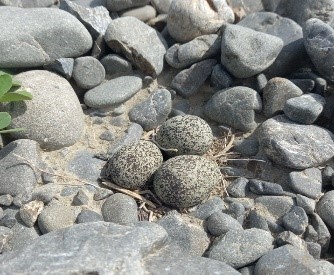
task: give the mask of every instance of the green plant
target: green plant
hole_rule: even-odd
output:
[[[32,100],[32,94],[27,91],[20,89],[21,85],[18,81],[14,80],[11,75],[4,72],[0,70],[0,103],[19,101],[26,100]],[[11,121],[11,115],[7,112],[0,112],[0,134],[5,133],[15,132],[24,130],[23,128],[19,128],[4,130],[2,130],[10,125]]]

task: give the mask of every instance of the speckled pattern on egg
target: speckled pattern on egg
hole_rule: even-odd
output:
[[[219,184],[221,178],[221,174],[218,165],[214,162],[203,157],[194,155],[182,155],[169,159],[159,168],[155,174],[153,183],[156,194],[164,203],[177,208],[187,208],[198,204],[208,197],[213,188]]]
[[[155,172],[161,165],[163,161],[162,155],[158,147],[150,141],[141,141],[140,142],[133,144],[123,146],[114,154],[108,162],[106,172],[108,177],[116,184],[124,188],[133,189],[144,187],[147,182],[152,179],[152,177]]]
[[[162,147],[168,149],[177,149],[177,152],[172,152],[170,151],[166,152],[169,156],[184,155],[203,155],[210,147],[213,141],[213,136],[212,131],[210,127],[204,120],[197,116],[189,115],[185,115],[183,116],[177,116],[170,119],[165,122],[160,128],[155,138],[156,142]]]

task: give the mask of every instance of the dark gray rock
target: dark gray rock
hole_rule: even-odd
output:
[[[250,139],[244,139],[236,141],[235,140],[234,146],[234,150],[237,152],[247,156],[253,156],[257,154],[259,150],[259,143],[257,139],[253,139],[249,138]]]
[[[227,233],[230,230],[243,230],[242,226],[237,220],[233,218],[229,215],[221,212],[222,211],[218,211],[210,215],[206,221],[206,226],[211,235],[218,237],[223,234]]]
[[[105,56],[100,60],[100,62],[104,67],[107,75],[125,75],[131,72],[132,71],[132,67],[131,63],[119,55],[117,54],[109,54]]]
[[[78,224],[83,223],[87,223],[103,221],[103,217],[99,214],[91,210],[82,210],[78,216],[76,221]]]
[[[151,2],[154,7],[155,7],[158,12],[163,14],[167,14],[169,10],[169,8],[172,2],[172,0],[152,0]]]
[[[269,232],[259,229],[248,229],[246,230],[231,230],[217,239],[213,244],[209,252],[209,258],[219,260],[224,262],[235,268],[239,268],[245,266],[254,262],[264,255],[271,251],[274,248],[273,243],[274,239]]]
[[[164,228],[168,234],[171,239],[171,243],[178,247],[180,252],[189,255],[197,256],[201,256],[205,252],[208,247],[210,242],[208,237],[203,227],[202,221],[192,217],[184,215],[179,214],[177,211],[173,210],[163,217],[156,222],[156,223]]]
[[[283,40],[275,36],[259,32],[237,25],[226,24],[223,28],[221,54],[221,64],[234,76],[240,78],[247,78],[255,75],[267,69],[275,61],[283,46]]]
[[[131,109],[129,113],[129,117],[130,121],[137,123],[141,125],[145,131],[151,130],[157,127],[161,124],[167,119],[170,112],[171,112],[172,102],[171,95],[169,91],[165,89],[159,89],[153,93],[144,101],[136,105]]]
[[[53,62],[49,64],[44,66],[44,69],[58,73],[64,77],[69,80],[72,76],[74,61],[74,59],[72,58],[60,58],[58,59],[57,59]]]
[[[119,11],[140,6],[143,6],[149,3],[151,1],[147,0],[132,0],[128,1],[118,0],[106,0],[106,5],[109,11]]]
[[[326,165],[324,169],[322,171],[322,183],[323,187],[328,187],[332,185],[332,181],[334,174],[334,170],[330,165]]]
[[[315,235],[314,232],[308,232],[309,237],[312,237],[316,239],[314,241],[320,244],[324,253],[328,250],[331,238],[331,235],[328,228],[322,219],[319,215],[314,213],[311,217],[310,215],[311,224],[313,228],[316,233]],[[314,236],[309,236],[312,234]]]
[[[177,42],[187,42],[201,35],[217,33],[221,26],[226,23],[233,23],[234,19],[234,13],[225,0],[220,0],[212,2],[208,1],[192,0],[184,0],[182,1],[173,1],[168,12],[167,23],[168,32]]]
[[[315,81],[311,79],[288,79],[303,91],[303,93],[310,93],[315,87]]]
[[[322,194],[322,180],[321,171],[317,168],[309,168],[302,171],[293,171],[289,173],[289,187],[294,191],[299,194],[306,196],[313,199],[319,199]]]
[[[75,80],[78,87],[85,89],[91,89],[101,84],[105,77],[105,70],[101,63],[95,58],[93,57],[87,56],[83,56],[85,57],[80,57],[76,59],[75,58],[72,76],[74,80]]]
[[[101,140],[110,141],[114,141],[115,137],[115,136],[112,131],[108,130],[107,130],[103,132],[102,132],[99,137]]]
[[[334,211],[333,207],[334,199],[334,191],[328,191],[330,192],[326,192],[325,194],[317,204],[316,208],[317,212],[324,221],[333,229],[334,229]]]
[[[89,197],[87,193],[83,190],[82,189],[77,192],[77,193],[74,197],[72,203],[72,205],[77,206],[88,205],[89,201]]]
[[[7,195],[0,195],[0,205],[3,206],[10,206],[13,202],[13,197],[9,194],[5,194]]]
[[[244,205],[242,203],[236,202],[232,202],[231,204],[230,202],[227,212],[228,214],[235,219],[242,225],[243,225],[246,214],[246,210]]]
[[[306,242],[308,253],[316,259],[320,259],[321,255],[321,245],[317,243],[311,242]],[[334,272],[334,269],[333,270]]]
[[[150,5],[146,5],[146,6],[135,8],[121,12],[120,17],[124,17],[131,16],[136,18],[140,20],[141,21],[146,22],[156,17],[157,13],[154,7]]]
[[[247,220],[248,220],[247,227],[250,228],[255,228],[264,230],[270,232],[270,231],[266,217],[259,211],[255,209],[253,209],[248,213]]]
[[[312,93],[296,97],[288,99],[285,104],[283,110],[286,116],[293,121],[303,124],[311,124],[315,122],[322,112],[324,106],[326,102],[325,98],[320,95],[316,94],[310,94]]]
[[[103,6],[89,7],[85,7],[72,1],[64,0],[60,2],[59,8],[71,14],[77,18],[86,28],[92,36],[94,40],[100,35],[104,35],[109,24],[112,20],[107,9]]]
[[[318,234],[317,232],[311,224],[309,224],[306,229],[305,234],[304,232],[304,237],[305,241],[310,242],[317,242],[318,240]],[[312,221],[312,218],[310,218],[310,221]],[[319,219],[321,219],[320,216]]]
[[[303,92],[295,85],[290,81],[288,79],[275,77],[269,80],[263,91],[263,111],[265,116],[269,118],[282,112],[287,100],[291,98],[302,96]]]
[[[334,145],[332,133],[320,127],[312,125],[303,125],[297,124],[289,120],[284,116],[278,116],[265,121],[259,128],[258,136],[260,144],[267,156],[276,163],[284,166],[296,169],[303,169],[311,167],[316,167],[332,158],[334,155]]]
[[[166,53],[165,58],[168,64],[173,67],[179,69],[183,69],[193,64],[206,59],[214,57],[220,53],[221,43],[221,38],[216,34],[210,34],[197,37],[189,42],[182,44],[177,43],[168,49]]]
[[[123,17],[112,21],[109,25],[105,35],[105,39],[109,47],[116,52],[120,52],[137,67],[142,71],[152,76],[158,76],[163,70],[164,57],[167,47],[166,43],[160,34],[155,30],[139,20],[133,17]],[[140,39],[138,39],[138,34],[140,34]]]
[[[211,119],[218,122],[246,132],[251,130],[256,127],[255,118],[255,111],[261,111],[262,107],[261,99],[258,93],[254,90],[246,87],[239,86],[237,87],[229,88],[218,92],[212,96],[212,98],[206,103],[204,111],[207,116]]]
[[[297,194],[296,198],[296,202],[297,206],[302,207],[308,215],[309,214],[313,214],[315,212],[316,202],[315,200],[309,198],[299,194]]]
[[[295,206],[283,217],[282,221],[285,228],[290,231],[298,235],[300,235],[304,233],[308,224],[308,218],[306,213],[304,209],[298,206]]]
[[[219,211],[226,210],[226,206],[224,202],[220,197],[214,196],[213,196],[205,202],[197,206],[194,211],[189,211],[189,214],[194,217],[199,219],[204,220],[206,219],[214,213]]]
[[[29,227],[33,227],[39,215],[43,209],[44,207],[44,203],[41,201],[32,201],[28,203],[23,205],[20,209],[19,212],[20,217],[24,224]]]
[[[122,76],[103,83],[100,85],[86,92],[84,97],[84,101],[87,106],[94,108],[104,108],[113,106],[118,105],[125,102],[137,93],[142,87],[142,81],[140,77],[136,76]]]
[[[247,178],[239,177],[228,185],[227,190],[227,191],[229,194],[230,195],[237,198],[241,198],[246,197],[246,196],[248,189],[248,185],[249,181]]]
[[[210,81],[211,81],[211,86],[218,90],[227,88],[232,86],[234,82],[234,80],[230,74],[227,71],[221,64],[218,64],[213,67],[213,68]]]
[[[275,195],[275,196],[284,194],[284,191],[281,185],[274,183],[261,180],[254,179],[250,179],[248,184],[250,191],[256,194],[261,195]]]
[[[124,225],[131,225],[137,222],[138,220],[137,205],[135,200],[131,197],[120,193],[118,193],[111,196],[106,199],[102,206],[102,215],[105,221],[119,224]]]
[[[316,74],[311,71],[308,71],[299,73],[294,73],[290,76],[297,79],[309,79],[315,82],[313,83],[315,84],[313,92],[319,94],[323,95],[325,90],[327,89],[327,81],[323,78]]]
[[[254,199],[248,198],[241,198],[225,197],[224,200],[225,203],[230,204],[235,203],[242,204],[246,210],[250,210],[253,206],[254,208]]]
[[[180,95],[187,98],[197,93],[199,88],[202,86],[211,73],[214,66],[218,62],[214,59],[207,59],[194,64],[188,69],[186,69],[177,74],[172,81],[171,88],[175,90]]]
[[[2,35],[3,38],[0,44],[0,68],[36,67],[44,65],[52,62],[59,58],[72,57],[80,56],[88,51],[92,45],[92,39],[90,35],[83,25],[73,16],[63,11],[56,9],[23,9],[11,7],[2,7],[0,11]],[[64,41],[66,41],[66,47],[64,47]]]
[[[290,211],[290,209],[294,206],[294,202],[292,198],[291,197],[283,196],[261,196],[257,198],[256,197],[255,202],[257,206],[262,205],[273,217],[277,219],[277,220],[281,218]]]

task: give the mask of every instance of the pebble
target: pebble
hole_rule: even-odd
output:
[[[233,181],[228,185],[227,190],[228,194],[236,198],[242,198],[246,197],[247,192],[249,189],[249,185],[248,187],[249,181],[247,178],[239,177]]]
[[[293,206],[295,205],[294,201],[291,197],[283,196],[261,196],[257,198],[256,197],[255,202],[256,206],[262,205],[272,216],[278,220],[288,213]]]
[[[124,194],[118,193],[113,195],[112,195],[106,199],[102,206],[102,214],[104,221],[109,222],[115,223],[123,225],[132,225],[138,221],[137,205],[135,200],[131,197]]]
[[[221,177],[219,169],[216,163],[201,156],[189,155],[184,155],[180,156],[177,156],[168,160],[162,164],[155,174],[153,184],[156,195],[165,203],[176,208],[186,208],[194,206],[200,203],[207,198],[213,188],[219,184]]]
[[[309,168],[302,171],[293,171],[289,173],[289,187],[298,194],[306,196],[312,199],[316,199],[320,198],[321,195],[322,197],[322,178],[321,171],[317,168]]]
[[[194,211],[190,210],[189,213],[190,215],[195,217],[196,218],[203,220],[207,219],[209,216],[218,211],[221,211],[226,209],[226,206],[224,202],[221,198],[217,196],[213,196],[203,203],[194,208],[196,209]]]
[[[289,120],[284,116],[277,116],[267,120],[258,128],[258,134],[260,145],[267,156],[277,164],[295,169],[304,169],[318,166],[332,158],[334,155],[334,145],[332,133],[325,129],[314,125],[303,125],[297,124]]]
[[[255,112],[260,112],[262,109],[262,104],[260,96],[255,90],[246,87],[238,86],[220,91],[214,94],[209,101],[205,104],[204,111],[207,116],[211,119],[215,121],[242,131],[247,132],[253,130],[257,125],[255,121]]]
[[[238,78],[247,78],[255,75],[263,71],[273,64],[273,63],[282,49],[283,45],[283,40],[275,36],[260,32],[255,31],[251,29],[237,25],[228,24],[223,27],[222,34],[221,57],[221,63],[232,75]],[[254,45],[253,47],[249,45]]]
[[[322,186],[324,187],[328,187],[332,185],[332,181],[334,174],[334,170],[331,166],[327,165],[326,165],[324,169],[322,171]]]
[[[273,243],[274,239],[269,232],[259,229],[252,228],[254,229],[240,230],[229,230],[225,235],[221,235],[213,244],[209,252],[209,258],[219,260],[224,262],[228,264],[234,268],[240,268],[250,264],[254,262],[260,258],[264,255],[268,253],[274,248]]]
[[[265,117],[269,118],[283,112],[287,100],[296,97],[303,95],[303,92],[297,86],[287,79],[283,78],[276,77],[269,80],[267,84],[263,90],[263,110]]]
[[[118,75],[118,76],[130,74],[132,70],[132,64],[124,58],[121,56],[117,54],[109,54],[105,56],[100,60],[100,61],[103,66],[104,66],[106,74],[109,75]]]
[[[105,77],[105,70],[102,64],[96,58],[88,56],[83,56],[85,57],[80,57],[75,59],[74,64],[72,76],[76,82],[76,83],[80,88],[87,89],[91,89],[101,84]]]
[[[5,194],[7,195],[0,195],[0,205],[3,206],[10,206],[13,202],[13,197],[9,194]]]
[[[209,239],[206,232],[205,232],[201,221],[195,218],[186,215],[182,215],[174,210],[169,212],[163,217],[156,222],[156,223],[164,228],[168,234],[169,238],[171,238],[171,244],[175,244],[179,248],[180,252],[188,255],[201,256],[207,249],[209,245]]]
[[[177,93],[183,97],[188,98],[196,94],[201,86],[203,85],[205,81],[210,75],[214,66],[218,62],[214,59],[207,59],[194,64],[190,68],[183,70],[177,74],[174,78],[171,83],[171,88],[175,90]]]
[[[231,217],[235,219],[242,225],[243,225],[246,214],[246,210],[244,205],[241,203],[237,202],[233,202],[229,204],[227,212]]]
[[[82,223],[86,223],[97,222],[103,221],[103,217],[99,214],[91,210],[82,210],[77,217],[76,223],[77,222],[78,224]]]
[[[312,242],[306,242],[308,252],[312,257],[316,259],[320,259],[321,255],[321,248],[320,244]],[[333,270],[334,272],[334,269]]]
[[[317,212],[322,219],[329,225],[331,229],[334,229],[334,211],[333,207],[334,199],[334,191],[330,191],[326,193],[317,204],[316,207]]]
[[[308,93],[312,92],[312,91],[315,87],[315,81],[311,79],[288,79],[303,91],[303,93]]]
[[[234,19],[234,14],[232,10],[228,5],[225,0],[219,0],[214,2],[197,0],[184,0],[182,1],[173,1],[170,6],[168,13],[167,22],[168,31],[175,40],[179,42],[187,42],[201,35],[216,33],[224,23],[233,23]]]
[[[116,184],[122,187],[130,189],[137,189],[145,186],[148,182],[152,180],[153,175],[163,162],[163,157],[158,147],[153,143],[149,141],[141,141],[137,143],[122,146],[117,152],[112,155],[107,164],[106,175]]]
[[[173,0],[152,0],[151,2],[152,4],[160,14],[167,14],[169,10],[171,4]]]
[[[255,228],[264,230],[270,232],[270,230],[268,224],[267,219],[259,210],[253,209],[248,213],[247,220],[248,220],[247,227],[250,228]]]
[[[121,13],[120,17],[132,16],[140,20],[141,21],[146,22],[156,17],[157,13],[154,7],[150,5],[146,5],[146,6],[131,9]]]
[[[89,196],[86,191],[85,191],[81,189],[80,189],[73,198],[72,205],[77,206],[88,205],[89,201]]]
[[[39,215],[42,211],[44,207],[44,203],[41,201],[32,201],[26,204],[22,205],[19,211],[20,217],[24,223],[26,225],[29,227],[33,227]]]
[[[104,188],[97,188],[95,192],[93,198],[96,202],[97,201],[103,200],[107,198],[113,194],[114,194],[114,192],[108,189]]]
[[[250,191],[256,194],[261,195],[273,195],[275,196],[284,195],[284,191],[281,185],[274,183],[261,180],[254,179],[250,179],[248,184]]]
[[[155,142],[161,147],[167,149],[173,149],[178,151],[170,151],[166,150],[166,153],[171,156],[180,155],[203,155],[211,147],[213,140],[213,136],[212,131],[210,127],[206,121],[197,116],[191,115],[183,115],[174,117],[168,120],[161,125],[155,137]]]
[[[132,108],[129,113],[129,117],[130,121],[140,124],[146,132],[147,131],[151,130],[162,124],[168,117],[171,111],[172,106],[172,102],[171,95],[169,91],[165,89],[159,89],[153,93],[144,101],[139,103]]]
[[[302,207],[308,215],[309,214],[313,214],[315,212],[316,202],[316,201],[312,199],[302,195],[298,194],[297,194],[296,198],[296,202],[297,206]]]
[[[163,69],[164,58],[167,48],[166,42],[162,36],[158,34],[155,30],[136,18],[132,17],[122,17],[112,21],[109,25],[105,35],[105,40],[109,47],[115,52],[120,52],[140,70],[144,73],[153,76],[159,75]],[[140,39],[138,39],[138,35],[140,32]]]
[[[127,9],[145,5],[149,3],[151,1],[147,0],[131,0],[127,1],[119,0],[106,0],[106,6],[109,11],[121,11]]]
[[[110,141],[114,141],[115,137],[115,135],[111,132],[113,131],[107,130],[103,132],[102,132],[99,137],[101,140]]]
[[[3,254],[5,247],[10,240],[11,240],[12,236],[12,230],[4,226],[0,226],[0,253]]]
[[[326,252],[328,250],[331,238],[331,234],[329,231],[329,229],[323,220],[319,215],[314,213],[311,217],[310,215],[311,224],[316,233],[316,236],[313,231],[312,234],[313,232],[313,236],[311,237],[315,237],[315,242],[319,243],[320,244],[322,248],[322,252]]]
[[[72,58],[61,58],[57,59],[53,62],[47,65],[43,65],[44,69],[55,72],[66,78],[68,81],[72,76],[73,69],[74,63],[74,59]]]
[[[298,206],[295,206],[291,208],[291,210],[283,217],[282,221],[285,228],[290,231],[296,234],[296,235],[300,235],[304,233],[308,224],[308,218],[306,213],[304,209]]]
[[[36,188],[34,190],[31,197],[32,200],[41,201],[45,204],[47,204],[56,196],[59,191],[59,185],[52,183],[50,183],[45,185],[39,186]]]
[[[80,56],[90,50],[92,46],[92,39],[89,33],[86,29],[75,17],[64,11],[57,9],[23,9],[12,7],[2,7],[0,11],[2,35],[3,39],[0,44],[0,67],[5,68],[38,67],[52,62],[59,58],[74,57]],[[67,42],[64,48],[63,40]],[[24,45],[32,45],[27,47]]]
[[[239,153],[246,156],[254,156],[258,153],[259,149],[259,143],[257,139],[254,139],[251,138],[247,139],[242,139],[234,142],[234,150]]]
[[[54,73],[42,70],[34,70],[21,73],[15,76],[16,80],[21,82],[23,89],[29,89],[33,96],[33,100],[12,102],[10,112],[12,116],[12,120],[10,126],[12,128],[25,128],[25,131],[16,132],[11,134],[14,138],[28,138],[37,141],[43,149],[50,150],[54,150],[73,145],[79,140],[84,129],[84,116],[77,96],[68,81]],[[26,111],[22,112],[23,108]]]
[[[116,106],[127,101],[139,91],[142,87],[142,81],[140,77],[136,76],[122,76],[111,80],[107,81],[96,87],[86,92],[84,96],[84,101],[86,105],[92,108],[104,108],[109,107]]]
[[[208,217],[206,221],[206,226],[211,235],[218,237],[223,234],[227,233],[230,230],[243,230],[243,228],[239,222],[235,219],[229,215],[221,212],[222,211],[217,211]]]
[[[307,250],[307,245],[305,241],[299,236],[290,231],[285,231],[281,233],[275,238],[275,240],[277,247],[280,247],[286,245],[292,245],[301,250],[306,252]]]
[[[218,64],[213,67],[213,68],[210,81],[211,85],[212,86],[217,90],[219,90],[231,87],[233,84],[234,83],[234,79],[233,78],[221,64]]]

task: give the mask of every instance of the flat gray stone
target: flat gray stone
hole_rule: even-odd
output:
[[[319,215],[331,228],[332,229],[334,229],[334,211],[333,207],[334,199],[334,191],[330,191],[326,193],[317,204],[316,209]]]
[[[85,223],[96,222],[103,221],[103,217],[99,214],[91,210],[82,210],[78,216],[76,221],[78,224],[81,223]]]
[[[291,197],[283,196],[261,196],[255,199],[255,205],[261,205],[277,220],[281,218],[290,211],[290,210],[294,205],[295,204],[292,198]]]
[[[208,257],[214,259],[222,261],[228,264],[234,268],[240,268],[244,266],[248,265],[254,262],[264,255],[271,251],[274,248],[273,243],[274,239],[269,232],[259,229],[255,229],[239,230],[231,230],[217,239],[211,247]]]
[[[214,196],[209,199],[203,203],[197,206],[193,211],[189,211],[189,214],[194,217],[203,220],[207,219],[210,216],[214,213],[218,211],[221,211],[226,210],[226,206],[224,202],[221,198],[217,196]]]
[[[149,3],[151,1],[147,0],[131,0],[127,1],[121,0],[106,0],[106,5],[109,11],[119,11],[123,10],[140,6],[143,6]]]
[[[100,60],[100,61],[103,66],[104,66],[106,73],[106,74],[113,75],[125,75],[131,72],[132,71],[132,67],[131,63],[119,55],[117,54],[110,54],[105,56]]]
[[[229,184],[227,188],[227,192],[232,196],[237,198],[241,198],[246,197],[247,192],[249,189],[249,185],[248,187],[249,181],[248,179],[243,177],[239,177]]]
[[[155,9],[152,5],[146,5],[146,6],[134,8],[125,11],[120,14],[120,17],[124,17],[131,16],[136,18],[140,20],[141,21],[146,22],[156,17],[157,13]]]
[[[141,125],[145,131],[151,130],[157,127],[165,121],[168,117],[171,111],[172,106],[172,102],[171,95],[169,91],[165,89],[159,89],[153,93],[144,101],[136,105],[131,109],[129,113],[129,117],[130,121],[137,123]]]
[[[90,197],[88,193],[82,189],[80,189],[73,198],[72,205],[75,206],[81,206],[88,205],[90,201]]]
[[[211,85],[212,86],[217,90],[219,90],[227,88],[232,86],[234,82],[234,80],[230,74],[227,71],[221,64],[218,64],[213,67],[213,68],[210,81]]]
[[[289,120],[284,116],[277,116],[267,120],[260,126],[258,135],[260,144],[267,156],[276,163],[284,166],[296,169],[302,169],[319,166],[329,160],[334,156],[334,149],[333,134],[326,129],[313,125],[303,125],[297,124]]]
[[[258,153],[259,149],[259,143],[257,139],[253,138],[247,138],[239,140],[238,140],[234,142],[234,150],[242,155],[247,156],[254,156]]]
[[[275,36],[260,32],[237,25],[228,24],[223,27],[222,34],[221,57],[221,64],[234,76],[240,78],[247,78],[255,75],[267,69],[275,61],[283,46],[283,40]]]
[[[296,234],[296,235],[300,235],[304,233],[308,224],[308,218],[306,213],[304,209],[300,207],[296,206],[295,206],[291,208],[291,210],[283,217],[282,221],[284,226],[287,230],[292,232]]]
[[[218,237],[226,233],[230,230],[243,230],[243,228],[241,224],[235,219],[229,215],[224,213],[220,211],[218,211],[210,215],[206,221],[206,226],[211,235]]]
[[[315,212],[316,202],[316,201],[305,196],[298,194],[297,194],[296,198],[296,202],[297,206],[302,207],[308,215],[309,214],[313,214]]]
[[[229,88],[218,92],[212,96],[212,97],[206,104],[204,108],[205,114],[211,119],[215,121],[242,131],[249,131],[255,128],[257,125],[255,122],[255,111],[262,111],[262,104],[260,96],[255,90],[245,87],[239,86],[237,87]]]
[[[322,248],[322,252],[324,253],[328,250],[331,238],[331,234],[329,231],[329,229],[323,220],[318,214],[315,213],[310,216],[310,223],[313,229],[312,230],[310,226],[308,228],[310,229],[309,232],[305,232],[312,238],[314,238],[314,241],[320,244]],[[315,233],[310,231],[316,231],[314,232],[317,234],[313,234]],[[326,212],[329,213],[331,212]]]
[[[122,76],[105,82],[98,86],[86,92],[84,97],[84,101],[87,106],[94,108],[104,108],[114,106],[123,103],[129,99],[139,91],[142,87],[142,81],[140,77],[134,76]]]
[[[248,184],[250,191],[256,194],[261,195],[276,195],[274,196],[283,195],[284,193],[284,191],[281,185],[274,183],[266,181],[254,179],[250,179]]]
[[[163,70],[164,57],[167,47],[163,37],[155,30],[141,21],[133,17],[122,17],[112,21],[109,25],[105,35],[105,41],[111,49],[117,53],[121,53],[140,70],[152,76],[158,76]]]
[[[31,9],[25,9],[10,7],[1,7],[0,12],[1,21],[0,26],[2,30],[2,39],[0,45],[0,67],[5,68],[36,67],[44,65],[52,62],[59,58],[72,57],[77,57],[87,52],[92,46],[92,38],[86,29],[76,18],[64,11],[57,9],[45,9],[41,8]],[[63,45],[66,40],[66,47]]]
[[[54,73],[41,70],[32,70],[15,75],[15,79],[21,82],[23,89],[28,89],[33,96],[33,100],[14,102],[10,104],[10,112],[12,116],[12,121],[9,128],[24,128],[26,130],[10,134],[16,138],[28,138],[37,141],[43,149],[50,150],[54,150],[73,145],[79,140],[84,129],[84,115],[77,96],[68,81]]]

